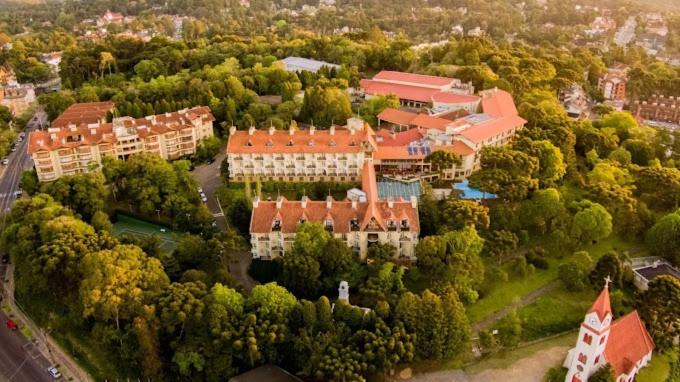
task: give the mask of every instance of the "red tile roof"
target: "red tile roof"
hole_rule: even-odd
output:
[[[452,124],[452,121],[436,117],[431,116],[426,114],[419,114],[411,121],[411,125],[423,128],[432,129],[446,130],[447,127]]]
[[[432,95],[432,100],[443,103],[454,104],[472,103],[480,101],[480,96],[460,94],[449,92],[437,92]]]
[[[628,314],[618,319],[612,323],[605,351],[605,358],[613,367],[617,376],[624,373],[629,374],[632,369],[642,358],[651,353],[655,346],[636,310]]]
[[[360,86],[364,89],[367,94],[374,95],[394,95],[401,99],[410,100],[424,103],[428,103],[432,101],[432,95],[439,91],[436,89],[427,88],[409,85],[388,83],[364,79],[360,81]]]
[[[422,139],[423,135],[418,128],[413,128],[402,132],[398,132],[394,133],[386,129],[382,129],[376,134],[383,139],[378,143],[381,149],[386,146],[404,146],[412,142]]]
[[[519,114],[516,108],[511,94],[503,90],[502,90],[496,88],[480,92],[482,99],[482,108],[484,113],[498,118],[503,117],[515,116]]]
[[[588,311],[588,313],[595,312],[599,318],[600,322],[604,321],[605,317],[608,315],[612,315],[611,307],[610,302],[609,291],[606,286],[601,292],[591,307]]]
[[[91,128],[84,122],[72,128],[65,126],[60,128],[55,132],[49,131],[57,127],[52,127],[47,131],[34,131],[29,133],[28,154],[43,150],[50,151],[62,148],[68,148],[105,143],[113,143],[117,142],[112,123],[97,124],[96,128]],[[214,120],[209,108],[204,106],[176,112],[135,119],[127,116],[116,120],[128,128],[135,128],[138,135],[142,138],[152,135],[192,128],[191,121],[197,118],[202,118],[204,123],[210,122]]]
[[[115,106],[114,102],[108,101],[102,102],[78,103],[70,106],[49,125],[58,128],[66,126],[71,123],[78,125],[82,124],[97,123],[106,117],[107,112],[111,111]]]
[[[391,108],[387,108],[377,115],[378,119],[391,123],[401,125],[409,125],[412,120],[417,116],[417,114],[403,111]]]
[[[352,131],[347,128],[336,128],[333,134],[330,130],[321,130],[315,129],[314,133],[310,135],[310,130],[298,130],[291,136],[289,130],[255,130],[252,135],[247,131],[237,131],[228,138],[227,153],[357,153],[363,150],[362,143],[367,141],[374,145],[373,130],[366,124],[363,131]]]
[[[503,133],[510,131],[515,128],[521,128],[527,121],[518,116],[512,116],[494,119],[472,126],[462,131],[460,134],[467,139],[476,144],[481,143],[488,139]]]
[[[444,77],[418,74],[394,71],[381,71],[373,77],[374,80],[403,82],[422,85],[420,86],[431,86],[440,87],[448,85],[452,83],[455,79]]]

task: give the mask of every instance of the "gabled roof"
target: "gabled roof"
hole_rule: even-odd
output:
[[[634,366],[643,358],[653,350],[655,346],[636,310],[628,314],[618,319],[612,323],[609,336],[605,350],[605,358],[613,367],[616,375],[629,374]]]
[[[377,115],[380,120],[400,125],[410,125],[411,121],[418,115],[415,113],[413,113],[391,108],[387,108]]]
[[[379,81],[389,81],[409,83],[416,85],[440,87],[448,85],[455,81],[454,79],[445,77],[402,72],[394,71],[381,71],[373,77],[374,80]]]
[[[480,92],[482,99],[482,108],[484,113],[499,118],[519,115],[516,108],[511,94],[501,89],[494,88],[494,89],[487,90]]]
[[[107,116],[105,115],[114,108],[115,104],[109,100],[104,102],[77,103],[70,106],[52,122],[50,126],[58,128],[66,126],[69,124],[73,124],[77,125],[101,122],[100,121]]]
[[[591,307],[588,311],[588,313],[596,313],[601,323],[607,315],[612,315],[609,292],[608,287],[605,287],[601,292]]]
[[[353,131],[347,128],[339,128],[323,130],[317,129],[312,133],[309,129],[296,131],[291,135],[289,130],[275,130],[255,129],[251,134],[246,130],[236,131],[230,135],[227,147],[227,153],[356,153],[363,151],[362,143],[367,142],[375,146],[371,128],[365,124],[364,128],[371,131]]]
[[[461,94],[450,92],[437,92],[432,94],[432,100],[438,102],[450,104],[459,104],[474,103],[480,100],[480,96]]]
[[[372,80],[362,79],[360,82],[360,87],[363,88],[366,93],[372,95],[394,95],[400,99],[416,101],[425,103],[429,103],[432,99],[432,95],[439,91],[435,89],[411,85],[382,82]]]
[[[393,132],[386,129],[381,129],[377,134],[382,140],[379,142],[380,150],[387,146],[391,147],[398,146],[403,146],[407,145],[412,142],[422,139],[423,135],[418,128],[414,128],[401,132]]]
[[[515,128],[519,128],[525,124],[526,120],[516,115],[513,116],[505,117],[489,120],[473,126],[462,131],[459,134],[475,144],[480,143],[490,138],[509,131]]]
[[[453,122],[442,118],[435,117],[425,114],[419,114],[411,121],[411,125],[423,128],[432,129],[445,130]]]

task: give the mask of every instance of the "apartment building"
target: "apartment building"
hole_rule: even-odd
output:
[[[629,68],[622,64],[618,64],[608,69],[607,73],[598,80],[598,88],[602,93],[606,100],[623,102],[625,101],[626,91],[627,75]]]
[[[326,130],[319,130],[312,126],[308,129],[302,130],[292,127],[288,130],[276,130],[272,127],[268,130],[258,130],[253,127],[246,131],[237,131],[235,127],[230,128],[230,136],[227,149],[230,178],[235,181],[242,181],[249,177],[279,181],[357,181],[361,179],[361,170],[365,160],[376,147],[373,130],[359,118],[350,118],[345,127],[337,127],[333,126]]]
[[[126,159],[131,155],[145,152],[154,154],[169,160],[176,159],[195,153],[201,140],[213,135],[212,123],[214,119],[208,107],[194,107],[194,108],[136,119],[129,117],[114,118],[111,123],[104,123],[100,120],[94,122],[77,124],[64,118],[57,118],[52,126],[48,130],[31,132],[29,136],[28,152],[32,157],[40,181],[52,181],[64,175],[71,175],[98,170],[104,157]],[[85,113],[83,119],[91,120],[96,117],[97,113]]]
[[[280,196],[274,201],[262,201],[256,198],[253,202],[250,228],[252,252],[253,258],[270,260],[285,255],[292,248],[299,225],[306,222],[320,222],[334,237],[343,241],[362,259],[366,259],[369,247],[375,243],[390,244],[396,249],[394,256],[398,259],[411,261],[416,259],[415,250],[419,234],[419,223],[416,196],[407,201],[400,199],[379,199],[374,165],[370,159],[366,159],[362,166],[362,188],[366,195],[365,199],[349,198],[338,202],[330,196],[324,201],[312,201],[305,197],[298,201],[289,201]]]
[[[650,99],[643,101],[636,100],[631,106],[631,112],[635,117],[643,120],[647,120],[670,123],[676,124],[680,124],[680,97],[666,97],[663,95],[653,95]]]

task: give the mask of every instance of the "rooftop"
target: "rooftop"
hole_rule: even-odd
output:
[[[445,77],[419,74],[393,71],[381,71],[372,78],[376,81],[396,82],[400,82],[423,86],[438,87],[446,86],[452,84],[456,79]]]
[[[285,63],[287,67],[290,65],[307,70],[312,72],[316,72],[323,67],[334,68],[339,68],[339,65],[321,61],[299,57],[290,56],[280,60]]]
[[[605,350],[605,358],[612,366],[617,376],[630,373],[635,364],[653,350],[655,346],[653,341],[645,327],[636,310],[614,321],[611,326],[609,338]]]
[[[112,111],[115,106],[114,102],[108,101],[103,102],[77,103],[70,106],[51,123],[51,127],[56,127],[58,128],[66,126],[71,123],[76,125],[85,124],[96,123],[102,120],[106,117],[107,112]]]

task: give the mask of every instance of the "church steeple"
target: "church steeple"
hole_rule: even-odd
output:
[[[601,323],[604,321],[606,316],[612,314],[611,309],[610,299],[608,285],[611,280],[608,276],[605,280],[605,286],[591,307],[588,311],[588,313],[596,313]]]

